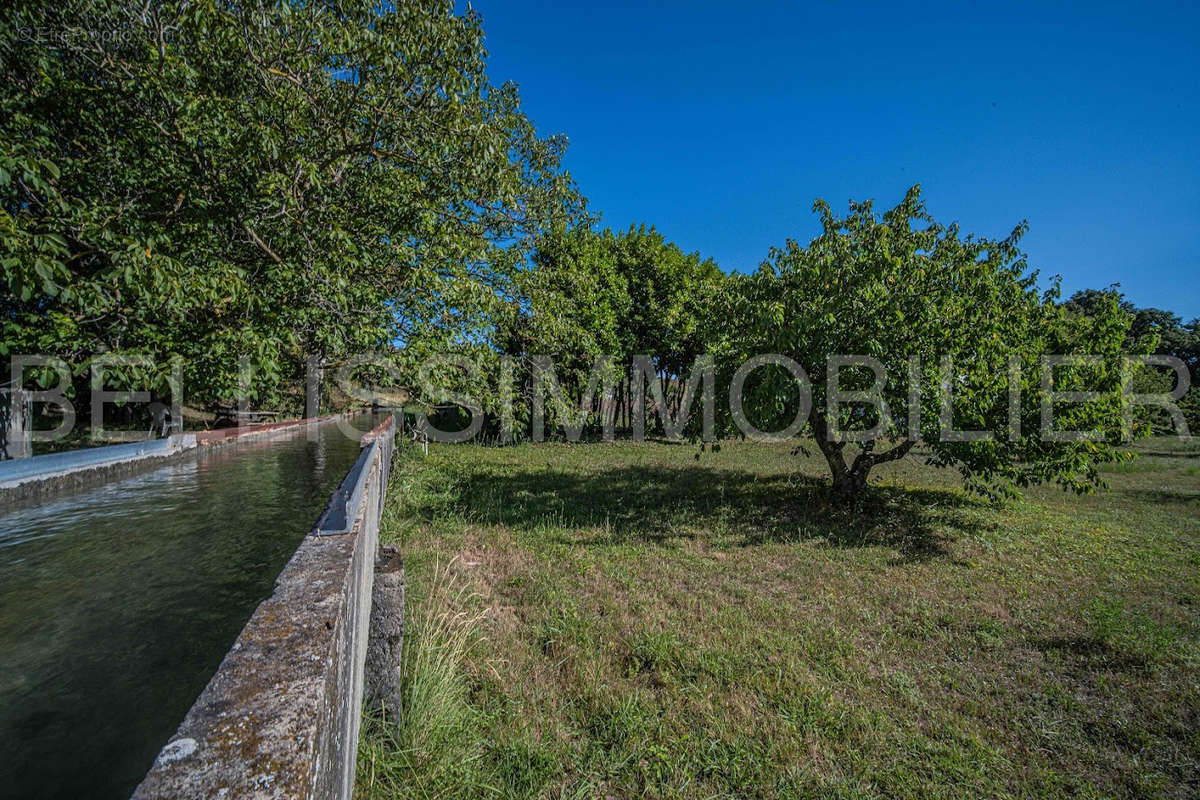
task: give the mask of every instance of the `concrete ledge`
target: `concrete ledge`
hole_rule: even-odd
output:
[[[365,672],[365,699],[368,710],[381,710],[393,714],[402,706],[400,672],[404,630],[405,576],[402,559],[397,547],[381,547],[376,561]]]
[[[273,423],[245,426],[240,426],[203,431],[195,433],[197,444],[207,446],[217,445],[240,440],[260,438],[279,432],[291,430],[300,426],[314,424],[319,424],[350,415],[347,414],[335,414],[315,418],[287,420]]]
[[[8,486],[14,483],[99,466],[116,461],[126,461],[146,457],[160,457],[187,447],[194,447],[196,443],[195,435],[174,435],[165,439],[157,439],[53,453],[21,459],[0,462],[0,486]]]
[[[162,459],[176,456],[200,446],[219,446],[271,436],[308,425],[321,424],[347,415],[329,415],[320,418],[289,420],[271,424],[175,434],[163,439],[155,439],[40,455],[29,458],[0,461],[0,504],[6,506],[27,505],[55,495],[101,484],[113,480],[130,476],[160,465]]]
[[[97,484],[116,478],[134,474],[148,467],[158,466],[162,459],[171,457],[196,447],[196,436],[186,432],[166,438],[47,454],[24,459],[0,462],[0,502],[6,505],[33,502],[49,495]]]
[[[364,673],[378,539],[379,519],[388,479],[394,436],[393,419],[366,436],[354,483],[362,488],[330,503],[342,503],[349,528],[342,534],[307,536],[277,580],[274,594],[259,606],[171,741],[165,746],[133,797],[139,800],[178,798],[313,798],[351,798],[364,685]]]

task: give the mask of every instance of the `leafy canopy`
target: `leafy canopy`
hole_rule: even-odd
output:
[[[0,29],[0,52],[5,78],[0,100],[0,320],[4,352],[55,353],[77,366],[93,354],[117,350],[186,359],[188,390],[209,401],[234,395],[238,355],[250,356],[265,403],[296,381],[308,353],[335,361],[346,354],[428,339],[462,342],[488,326],[512,289],[513,274],[538,230],[579,219],[584,204],[560,166],[564,138],[539,138],[520,108],[515,85],[493,86],[486,76],[481,20],[473,13],[456,15],[451,1],[314,3],[67,0],[56,5],[16,0]]]
[[[1042,294],[1018,244],[1026,228],[1024,222],[1003,240],[962,234],[956,225],[939,224],[928,213],[915,186],[899,205],[879,215],[870,201],[851,203],[848,215],[839,218],[824,200],[814,204],[823,232],[805,247],[791,240],[771,253],[755,275],[734,283],[727,313],[736,321],[722,348],[728,365],[763,352],[783,354],[801,364],[811,380],[812,408],[808,421],[829,464],[837,497],[848,500],[860,494],[874,465],[905,456],[920,439],[926,443],[933,463],[958,466],[969,489],[994,496],[1013,492],[1015,487],[1051,480],[1081,492],[1100,483],[1096,464],[1119,458],[1121,353],[1130,317],[1111,301],[1089,317],[1067,313],[1056,303],[1057,286]],[[1096,441],[1056,442],[1040,436],[1043,354],[1085,354],[1099,357],[1089,365],[1056,368],[1053,389],[1103,391],[1102,395],[1083,404],[1055,404],[1056,430],[1094,431]],[[833,405],[827,395],[828,355],[869,356],[884,370],[883,407],[861,402]],[[765,370],[748,392],[746,404],[773,411],[775,429],[785,426],[796,412],[794,379],[782,370]],[[842,369],[838,385],[843,389],[868,389],[874,376],[864,367]],[[943,389],[952,390],[951,429],[989,432],[987,437],[946,436],[942,419]],[[1010,366],[1017,364],[1015,407],[1021,426],[1020,435],[1010,435]],[[910,369],[920,393],[910,422]]]

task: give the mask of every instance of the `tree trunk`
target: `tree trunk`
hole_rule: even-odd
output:
[[[816,443],[826,460],[831,473],[833,484],[832,500],[835,505],[842,505],[852,501],[861,490],[856,481],[851,479],[851,471],[847,465],[843,452],[844,443],[831,440],[823,417],[819,410],[814,409],[810,419]],[[862,483],[865,487],[865,478]]]
[[[867,484],[867,471],[848,470],[834,477],[832,489],[832,501],[835,506],[846,507],[856,504],[866,490]]]
[[[810,419],[817,445],[826,459],[832,476],[832,503],[837,506],[848,506],[857,503],[867,488],[867,479],[870,471],[875,465],[903,458],[916,444],[916,440],[904,440],[886,451],[876,453],[876,440],[866,442],[851,464],[847,464],[844,451],[845,443],[831,441],[825,421],[819,412],[815,411]]]

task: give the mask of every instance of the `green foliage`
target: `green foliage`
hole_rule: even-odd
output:
[[[559,380],[574,403],[587,383],[598,357],[610,356],[609,366],[601,368],[605,381],[613,387],[614,399],[608,413],[616,426],[629,425],[632,393],[628,368],[636,355],[650,355],[667,404],[676,409],[681,395],[680,376],[689,373],[696,357],[708,350],[708,314],[726,277],[713,261],[684,251],[653,228],[642,224],[619,233],[582,227],[555,230],[539,238],[530,269],[522,273],[509,327],[497,337],[498,350],[519,362],[518,380],[522,389],[516,417],[525,424],[533,391],[530,358],[535,355],[552,356]],[[592,429],[600,427],[602,414],[597,397],[589,417]],[[549,424],[557,424],[563,414],[547,406]]]
[[[1075,293],[1064,305],[1069,311],[1093,318],[1109,303],[1115,300],[1123,311],[1133,316],[1124,347],[1131,352],[1151,352],[1180,359],[1189,370],[1191,388],[1178,403],[1193,436],[1200,428],[1200,364],[1200,318],[1185,324],[1177,314],[1154,308],[1139,308],[1127,300],[1115,286],[1105,290],[1086,289]],[[1135,378],[1134,391],[1141,393],[1168,393],[1174,387],[1176,378],[1172,369],[1145,369]],[[1169,415],[1161,409],[1143,408],[1139,410],[1139,417],[1159,434],[1177,432]]]
[[[659,370],[668,375],[677,376],[690,370],[695,356],[706,351],[705,326],[713,299],[725,276],[711,259],[702,260],[698,253],[687,253],[673,243],[669,242],[654,228],[641,225],[609,238],[613,247],[619,273],[625,277],[630,293],[629,314],[622,322],[622,351],[626,354],[649,354],[655,356]]]
[[[617,258],[616,241],[608,230],[601,234],[589,228],[578,227],[569,231],[552,233],[540,239],[533,258],[533,268],[524,275],[523,294],[529,303],[525,314],[520,315],[505,349],[512,353],[539,352],[566,358],[592,357],[624,354],[625,329],[632,311],[630,276],[622,270]]]
[[[873,466],[905,456],[920,437],[930,445],[932,463],[958,466],[968,488],[992,496],[1012,493],[1015,487],[1050,481],[1081,492],[1101,483],[1095,465],[1121,458],[1120,357],[1131,319],[1113,300],[1098,304],[1095,316],[1072,315],[1056,305],[1057,286],[1042,294],[1018,246],[1026,226],[1022,223],[1005,240],[962,235],[956,225],[943,225],[930,218],[915,186],[899,205],[879,216],[871,202],[851,203],[849,215],[839,218],[823,200],[814,203],[824,231],[805,248],[792,240],[773,252],[755,275],[733,283],[726,317],[739,321],[721,346],[727,364],[737,364],[755,353],[779,353],[798,361],[811,379],[813,408],[809,419],[833,475],[836,495],[845,501],[861,493]],[[867,403],[844,403],[833,409],[826,396],[828,355],[867,356],[881,364],[888,379],[882,392],[886,413]],[[1055,404],[1055,430],[1095,432],[1096,441],[1055,442],[1039,435],[1044,354],[1089,354],[1095,362],[1058,367],[1049,379],[1055,391],[1094,391],[1103,393],[1081,404]],[[747,404],[777,412],[776,429],[788,424],[797,406],[777,399],[796,389],[785,371],[765,372],[748,394]],[[952,426],[956,430],[993,432],[990,436],[968,442],[944,435],[941,422],[943,388],[952,389]],[[1020,436],[1009,435],[1009,365],[1018,364]],[[840,375],[842,389],[869,389],[871,376],[862,368],[849,368]],[[916,413],[910,418],[910,368],[921,391]],[[847,440],[860,442],[853,459]]]
[[[97,352],[122,351],[186,358],[188,390],[206,401],[234,396],[237,356],[250,356],[265,403],[296,382],[307,353],[328,358],[415,341],[462,342],[492,324],[532,235],[552,223],[565,225],[579,216],[583,203],[559,167],[565,139],[540,139],[521,112],[515,85],[492,86],[484,71],[483,31],[477,14],[456,15],[448,0],[383,5],[353,0],[339,4],[156,2],[145,5],[92,0],[73,0],[53,6],[21,0],[6,12],[0,40],[5,82],[0,101],[0,266],[7,291],[0,298],[5,353],[55,353],[77,366]]]

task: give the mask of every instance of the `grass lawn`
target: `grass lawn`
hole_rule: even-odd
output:
[[[999,796],[1200,797],[1200,441],[1155,440],[1139,447],[1139,460],[1108,470],[1109,491],[1081,498],[1044,487],[999,508],[963,494],[953,473],[923,466],[919,454],[876,470],[874,500],[861,514],[831,512],[824,500],[822,459],[791,454],[790,447],[730,442],[714,453],[666,443],[548,444],[501,448],[470,446],[401,447],[388,500],[384,537],[403,548],[409,588],[404,707],[365,723],[357,789],[361,797],[995,797]]]

